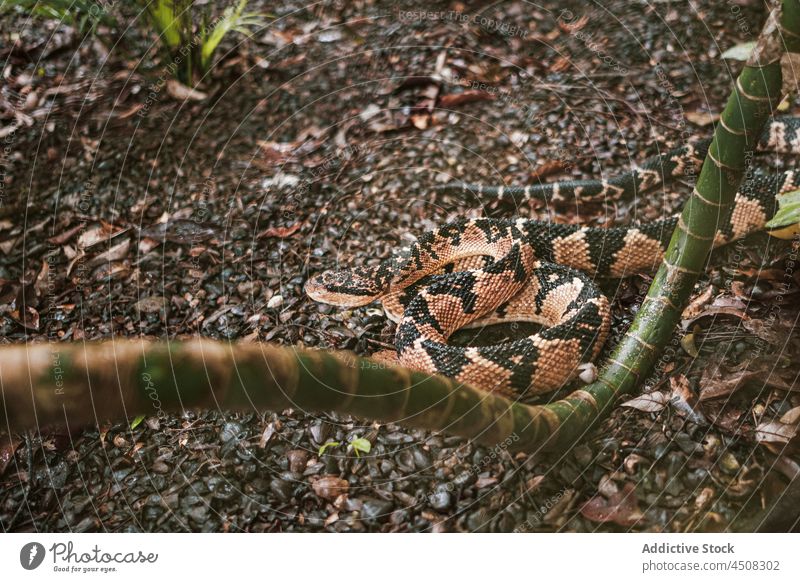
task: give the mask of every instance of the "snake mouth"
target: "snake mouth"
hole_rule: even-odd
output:
[[[367,281],[354,277],[352,272],[346,271],[326,271],[307,280],[304,286],[305,293],[315,301],[327,304],[350,308],[368,305],[380,297],[380,291]]]

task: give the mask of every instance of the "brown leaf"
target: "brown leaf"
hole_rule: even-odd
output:
[[[120,228],[114,225],[104,221],[100,221],[91,225],[82,232],[77,241],[77,248],[79,251],[84,250],[88,250],[97,245],[111,240],[118,237],[122,236],[128,232],[129,228]]]
[[[256,143],[263,153],[266,161],[275,165],[281,165],[286,163],[294,158],[293,154],[296,144],[292,142],[286,142],[284,143],[272,141],[258,140]]]
[[[659,412],[665,408],[668,401],[667,396],[661,392],[653,392],[649,393],[646,393],[625,402],[620,406],[633,408],[640,411],[650,413]]]
[[[93,268],[99,265],[109,262],[121,261],[126,258],[130,249],[131,243],[130,239],[126,239],[106,251],[95,256],[87,264],[87,268]]]
[[[349,481],[333,476],[325,476],[311,484],[315,493],[321,498],[331,500],[336,499],[339,495],[346,494],[349,489]]]
[[[265,230],[258,235],[258,239],[273,237],[282,239],[290,237],[299,230],[302,226],[300,222],[298,222],[286,227],[272,227]]]
[[[568,69],[572,66],[569,58],[563,56],[559,56],[553,63],[549,68],[550,71],[555,73],[562,72]]]
[[[132,106],[127,110],[123,111],[115,116],[118,118],[123,120],[129,118],[135,114],[144,107],[144,103],[137,103]]]
[[[737,434],[741,432],[741,424],[740,420],[745,411],[738,408],[719,401],[710,401],[704,404],[704,410],[706,415],[714,425],[728,432]]]
[[[265,448],[268,443],[276,431],[274,423],[269,423],[265,428],[263,432],[259,441],[259,448]]]
[[[569,33],[576,32],[584,28],[589,21],[589,16],[585,14],[576,20],[572,20],[568,22],[561,18],[557,19],[557,23],[560,29],[564,31]]]
[[[479,90],[467,90],[460,93],[442,95],[439,100],[439,106],[443,108],[451,108],[470,103],[480,101],[486,101],[493,100],[494,96],[490,93]]]
[[[670,403],[679,414],[696,424],[707,425],[708,422],[700,411],[696,409],[697,399],[690,385],[688,378],[682,374],[678,374],[670,377],[671,394]]]
[[[67,242],[83,229],[85,225],[80,223],[67,230],[59,234],[49,238],[46,240],[51,243],[55,245],[59,245],[63,244]]]
[[[39,298],[44,297],[48,292],[48,288],[50,284],[50,263],[46,258],[42,262],[42,266],[36,278],[33,286],[36,297]]]
[[[25,328],[32,331],[39,331],[40,316],[38,311],[34,307],[26,306],[24,310],[14,310],[8,314],[11,319]]]
[[[792,449],[796,450],[798,445],[797,438],[800,427],[800,407],[795,407],[787,412],[779,419],[764,423],[759,424],[755,432],[755,437],[757,442],[765,445],[778,455],[783,451],[785,445],[791,445]]]
[[[727,396],[742,388],[751,381],[757,382],[762,385],[789,391],[793,388],[780,377],[768,371],[756,369],[747,369],[730,372],[724,371],[718,366],[707,366],[700,380],[700,389],[699,402]]]
[[[704,292],[694,298],[684,310],[682,315],[682,319],[687,320],[692,320],[700,316],[703,312],[705,308],[710,302],[713,296],[713,287],[709,285]]]
[[[187,86],[174,79],[169,79],[166,84],[167,88],[167,93],[176,100],[182,100],[201,101],[207,98],[207,94],[193,88]]]
[[[696,125],[703,127],[711,124],[719,118],[719,114],[702,111],[698,111],[694,112],[686,112],[685,116],[687,120]]]
[[[563,171],[567,167],[567,163],[561,160],[553,160],[551,161],[545,161],[537,166],[537,167],[534,171],[530,173],[530,179],[533,180],[540,179]]]
[[[580,510],[581,514],[586,518],[592,521],[602,523],[612,522],[624,527],[633,526],[644,517],[638,506],[638,500],[636,496],[635,486],[631,482],[626,482],[621,492],[613,493],[608,500],[600,495],[594,497],[585,503]]]
[[[411,89],[419,87],[426,87],[429,85],[439,85],[441,81],[437,78],[432,76],[409,76],[404,78],[403,82],[398,85],[393,91],[393,93],[398,93],[408,89]]]

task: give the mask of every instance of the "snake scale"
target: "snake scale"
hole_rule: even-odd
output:
[[[529,219],[503,219],[483,218],[458,220],[421,235],[417,241],[376,266],[329,270],[308,279],[304,290],[315,301],[351,308],[380,300],[389,318],[398,323],[396,334],[397,360],[406,367],[442,374],[483,389],[526,402],[540,394],[556,390],[575,377],[582,363],[596,358],[608,334],[611,320],[609,302],[592,279],[617,278],[656,271],[679,217],[675,216],[631,227],[598,228]],[[673,178],[698,172],[711,140],[697,140],[649,160],[636,169],[609,180],[580,180],[520,187],[457,186],[464,189],[511,199],[538,197],[550,200],[578,197],[585,199],[617,199],[649,192]],[[776,209],[776,194],[800,188],[800,173],[791,170],[781,173],[751,173],[741,187],[727,216],[721,218],[714,245],[719,247],[763,228]],[[447,338],[458,329],[511,321],[525,321],[543,325],[540,332],[520,339],[482,347],[448,346]],[[784,117],[771,120],[759,141],[758,150],[800,154],[800,118]]]

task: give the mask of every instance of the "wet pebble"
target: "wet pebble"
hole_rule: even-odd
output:
[[[365,499],[361,511],[361,515],[363,519],[368,521],[375,520],[387,517],[393,508],[393,504],[390,501],[378,499]]]

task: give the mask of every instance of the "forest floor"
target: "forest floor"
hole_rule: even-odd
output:
[[[301,292],[306,278],[327,268],[378,261],[425,231],[458,217],[513,215],[596,225],[626,225],[673,213],[690,189],[680,183],[633,203],[553,209],[533,202],[522,207],[433,191],[432,186],[456,179],[487,184],[611,176],[693,134],[710,135],[741,62],[721,59],[724,50],[755,38],[765,17],[761,2],[711,3],[633,3],[622,0],[598,5],[580,2],[502,3],[477,11],[452,1],[421,11],[407,3],[323,3],[312,9],[263,2],[275,20],[236,47],[229,38],[214,74],[202,83],[203,101],[177,98],[165,58],[134,27],[118,45],[47,21],[18,19],[0,32],[3,197],[0,209],[0,336],[5,343],[86,341],[126,337],[196,337],[373,352],[392,344],[394,327],[376,305],[347,311],[316,304]],[[763,512],[798,471],[798,449],[765,429],[797,408],[800,336],[791,333],[798,317],[798,278],[788,263],[792,244],[761,234],[714,254],[674,341],[645,385],[651,397],[629,401],[565,456],[532,456],[478,446],[468,440],[333,414],[192,412],[111,423],[68,434],[54,427],[13,435],[0,433],[0,528],[5,531],[712,531],[756,528]],[[603,284],[613,301],[615,338],[626,328],[651,279],[639,276]],[[759,155],[758,168],[781,168],[791,160]],[[359,456],[346,443],[368,438],[372,450]],[[531,111],[543,114],[541,126],[525,123]]]

